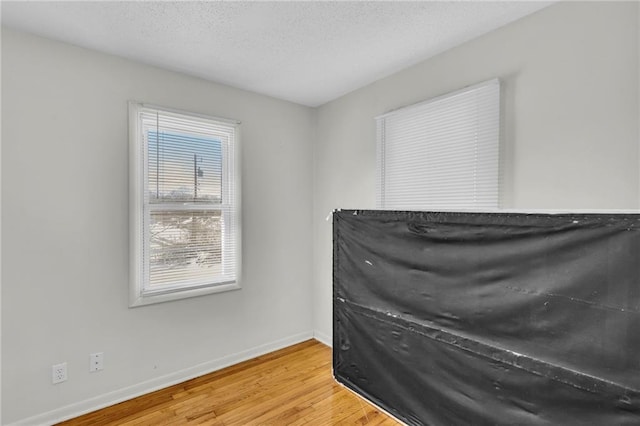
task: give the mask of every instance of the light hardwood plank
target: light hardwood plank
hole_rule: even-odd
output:
[[[61,423],[66,426],[121,426],[182,425],[236,426],[289,425],[293,426],[310,425],[402,425],[392,418],[336,383],[332,376],[331,349],[316,340],[310,340],[137,398]]]

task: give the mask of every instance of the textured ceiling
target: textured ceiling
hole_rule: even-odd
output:
[[[317,106],[547,6],[551,2],[368,2],[165,2],[16,2],[2,1],[2,23],[6,26],[229,85],[310,106]]]

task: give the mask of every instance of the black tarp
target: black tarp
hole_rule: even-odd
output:
[[[544,214],[413,212],[344,210],[334,212],[333,306],[334,310],[333,364],[335,379],[410,425],[640,425],[640,214]]]

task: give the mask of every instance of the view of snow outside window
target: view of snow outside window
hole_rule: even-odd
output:
[[[190,134],[147,131],[148,174],[147,189],[149,208],[149,225],[150,239],[149,268],[149,287],[207,283],[221,273],[222,251],[222,142],[213,138]]]

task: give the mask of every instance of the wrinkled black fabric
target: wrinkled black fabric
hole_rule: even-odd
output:
[[[338,381],[362,394],[407,423],[416,425],[553,424],[640,425],[640,215],[604,214],[538,214],[348,211],[334,212],[334,374]]]

